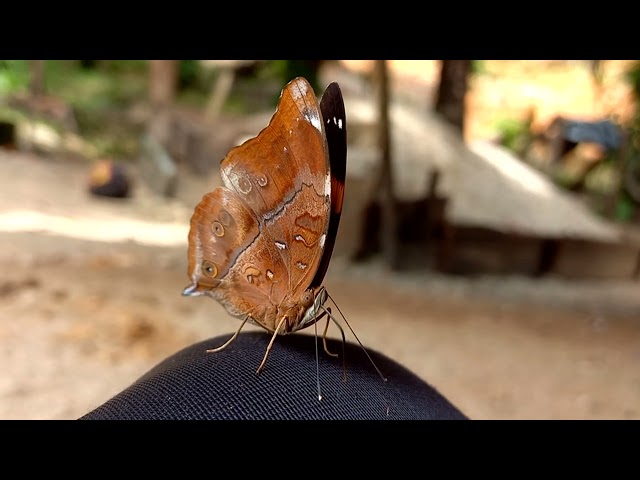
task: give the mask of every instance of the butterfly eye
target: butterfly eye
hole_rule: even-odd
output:
[[[314,298],[314,297],[313,293],[309,290],[306,290],[301,299],[302,306],[309,307],[313,304]]]
[[[207,260],[206,260],[202,262],[202,271],[204,275],[212,278],[216,277],[217,273],[217,267],[211,262]]]
[[[215,220],[212,224],[212,230],[215,235],[221,238],[224,234],[224,229],[223,225],[219,222]]]

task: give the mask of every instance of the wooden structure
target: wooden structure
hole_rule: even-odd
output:
[[[617,225],[596,216],[574,195],[555,186],[550,180],[499,145],[484,141],[466,145],[450,127],[429,112],[419,112],[406,106],[393,104],[390,110],[395,192],[401,205],[412,205],[412,218],[399,218],[399,230],[403,223],[419,230],[428,225],[431,237],[421,244],[435,255],[433,265],[439,270],[452,273],[514,273],[530,275],[557,275],[576,278],[639,278],[640,264],[640,241],[625,236]],[[351,132],[350,139],[356,150],[375,149],[365,134],[357,136],[359,131],[366,130],[362,125],[374,125],[375,114],[369,102],[346,96]],[[425,179],[437,171],[437,178],[425,190]],[[350,155],[351,169],[362,155]]]

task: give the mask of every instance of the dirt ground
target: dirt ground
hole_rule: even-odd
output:
[[[120,202],[88,197],[84,187],[87,174],[86,164],[0,151],[0,363],[0,419],[75,419],[110,398],[164,358],[196,341],[235,331],[239,324],[214,301],[204,298],[184,298],[179,294],[186,283],[187,226],[193,206],[176,200],[160,200],[139,183],[131,200]],[[364,344],[401,362],[439,390],[468,415],[476,419],[640,419],[640,285],[631,282],[599,283],[513,277],[452,278],[434,274],[390,274],[377,262],[354,266],[338,254],[333,260],[325,284]],[[188,187],[204,191],[207,179],[200,179]],[[340,228],[353,235],[355,226],[346,223]]]

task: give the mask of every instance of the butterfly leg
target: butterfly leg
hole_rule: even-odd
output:
[[[326,353],[330,356],[337,358],[339,357],[339,354],[330,352],[328,349],[326,341],[326,336],[328,329],[330,318],[325,311],[321,315],[318,319],[318,321],[322,319],[322,318],[326,316],[326,322],[322,337],[323,341],[323,346]],[[327,309],[329,313],[331,312],[331,308]],[[343,338],[344,336],[344,332],[342,332]]]
[[[262,361],[257,370],[256,369],[256,374],[259,374],[260,372],[263,368],[266,362],[269,353],[271,349],[276,337],[278,334],[280,329],[284,323],[287,318],[285,315],[278,324],[270,341]]]
[[[331,313],[331,308],[328,306],[322,314],[318,319],[319,320],[326,316],[327,318],[323,335],[323,343],[325,352],[329,355],[337,358],[339,355],[330,352],[327,347],[326,342],[326,335],[328,328],[330,320],[334,320],[335,324],[340,331],[342,337],[343,355],[343,359],[344,381],[347,382],[346,356],[345,348],[346,340],[344,331],[338,322],[334,318]]]
[[[241,324],[237,331],[234,334],[231,338],[222,345],[218,347],[211,349],[206,350],[207,353],[213,353],[218,352],[222,350],[228,346],[238,335],[241,330],[247,321],[249,317],[247,316]]]
[[[322,337],[324,350],[328,355],[337,358],[338,354],[333,353],[329,351],[326,342],[326,336],[328,328],[328,326],[330,318],[328,316],[327,318],[327,322],[324,329]],[[322,314],[318,316],[315,323],[317,324],[321,320],[328,315],[325,311]]]

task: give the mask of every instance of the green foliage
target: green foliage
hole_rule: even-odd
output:
[[[72,107],[77,121],[80,135],[95,147],[98,154],[117,157],[127,157],[135,153],[139,132],[137,127],[126,120],[123,110],[135,102],[147,98],[148,78],[148,66],[146,61],[126,60],[92,61],[64,60],[46,60],[44,64],[45,93],[63,100]],[[28,89],[30,71],[28,62],[23,60],[0,61],[0,94],[11,94]],[[61,133],[62,127],[49,119],[41,118],[5,106],[0,111],[0,118],[17,123],[33,119],[45,123]]]
[[[484,60],[471,60],[471,72],[472,74],[481,75],[487,73],[487,70],[486,65]]]
[[[630,198],[626,192],[622,192],[624,193],[619,197],[615,207],[615,217],[617,221],[623,222],[627,222],[632,221],[634,217],[637,209],[637,206],[634,201]]]
[[[0,60],[0,95],[7,94],[28,89],[29,80],[29,70],[27,61],[23,60]]]
[[[100,63],[98,68],[87,70],[79,68],[76,64],[67,64],[57,61],[47,61],[45,67],[46,91],[62,98],[74,108],[80,117],[96,115],[99,117],[111,110],[125,107],[138,100],[146,97],[148,82],[146,70],[138,72],[135,68],[131,71],[119,70],[119,65],[115,70]],[[100,118],[95,119],[99,122]]]
[[[504,118],[497,121],[495,127],[498,132],[501,144],[518,155],[522,155],[526,148],[530,139],[530,121],[526,119]]]
[[[625,77],[627,81],[633,90],[636,99],[640,99],[640,61],[634,63],[630,69],[625,73]]]
[[[584,180],[585,188],[590,192],[605,195],[614,195],[620,188],[621,181],[620,174],[619,163],[618,159],[610,155],[599,162],[597,166],[587,174]]]
[[[102,60],[97,62],[97,66],[101,71],[109,73],[141,73],[145,74],[148,70],[148,66],[149,62],[146,60]]]
[[[625,74],[625,78],[632,89],[635,103],[635,116],[628,130],[629,142],[629,148],[626,154],[627,163],[625,168],[630,169],[624,174],[628,175],[637,169],[640,147],[640,61],[635,61]],[[616,207],[616,218],[623,220],[628,220],[634,216],[636,211],[640,207],[637,202],[630,196],[626,188],[623,185],[618,204]]]
[[[178,86],[180,90],[198,87],[201,74],[200,64],[198,60],[181,60],[179,63],[179,75]]]
[[[282,87],[295,77],[301,76],[307,79],[316,92],[320,91],[318,79],[318,69],[322,61],[318,60],[268,60],[262,70],[278,80]],[[278,91],[273,104],[277,103],[280,91]]]
[[[570,190],[574,187],[579,179],[576,175],[568,173],[565,169],[559,168],[561,169],[554,169],[549,173],[554,183],[560,187],[565,189]]]
[[[138,102],[146,102],[148,98],[149,64],[148,60],[45,60],[44,65],[44,89],[46,94],[59,98],[73,108],[81,137],[91,143],[101,154],[116,156],[130,155],[137,144],[140,125],[132,125],[125,111]],[[317,73],[318,61],[274,60],[259,63],[256,67],[236,76],[232,91],[224,108],[226,112],[247,113],[271,109],[276,105],[283,84],[299,75],[306,77],[317,91]],[[218,72],[202,68],[198,60],[182,60],[179,64],[179,87],[177,103],[203,109]],[[0,95],[17,93],[29,89],[30,66],[27,60],[0,60]],[[21,122],[33,115],[3,108],[0,115]]]
[[[20,122],[28,120],[28,116],[24,113],[13,108],[3,105],[0,109],[0,121],[8,122],[11,123],[16,124]]]

